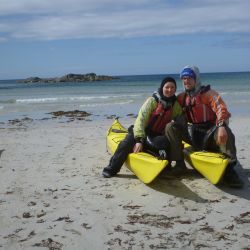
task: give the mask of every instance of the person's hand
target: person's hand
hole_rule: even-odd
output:
[[[228,137],[228,135],[225,127],[220,127],[218,128],[217,137],[217,144],[220,145],[225,145],[227,141]]]
[[[136,153],[141,152],[143,148],[143,147],[142,143],[138,142],[139,143],[136,143],[133,149],[133,152]]]

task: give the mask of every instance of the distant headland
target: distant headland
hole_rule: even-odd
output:
[[[118,77],[109,76],[103,75],[98,75],[94,73],[80,74],[75,74],[71,73],[60,77],[48,78],[30,77],[25,79],[19,80],[18,81],[18,82],[25,83],[37,83],[41,82],[46,83],[67,82],[88,82],[101,81],[105,81],[109,80],[118,79]]]

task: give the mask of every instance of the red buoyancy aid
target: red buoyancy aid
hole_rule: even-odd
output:
[[[188,121],[194,123],[201,123],[210,122],[215,124],[216,122],[216,115],[215,113],[210,106],[210,105],[202,103],[201,97],[202,93],[203,93],[209,90],[208,88],[208,90],[200,92],[196,95],[192,97],[189,96],[185,94],[184,97],[184,110],[187,116]]]
[[[168,107],[166,110],[161,102],[158,102],[156,109],[152,112],[149,119],[147,124],[147,128],[154,133],[159,134],[163,134],[165,129],[166,124],[170,122],[172,118],[172,115],[173,107]]]

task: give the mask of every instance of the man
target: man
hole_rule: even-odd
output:
[[[229,123],[229,118],[231,115],[228,111],[225,103],[219,94],[214,90],[210,88],[210,85],[206,86],[201,86],[200,77],[198,66],[189,66],[184,67],[180,74],[185,91],[178,95],[178,100],[186,115],[187,120],[189,123],[188,129],[189,141],[196,150],[205,150],[224,153],[228,157],[230,161],[223,178],[224,183],[231,187],[239,188],[243,187],[243,183],[234,169],[237,162],[235,139],[234,135],[228,125]]]

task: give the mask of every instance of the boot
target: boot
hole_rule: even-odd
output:
[[[230,166],[227,167],[229,168],[227,168],[223,178],[223,183],[232,188],[242,188],[244,185],[243,181],[240,178],[235,170]]]
[[[184,160],[178,160],[177,162],[176,160],[176,164],[173,168],[171,172],[174,175],[178,176],[186,173],[187,172],[187,168]]]
[[[172,174],[171,173],[173,168],[172,167],[171,162],[170,160],[164,170],[164,172]]]
[[[102,176],[105,178],[110,178],[116,175],[118,173],[113,170],[112,169],[110,166],[108,166],[104,168],[102,172]]]

